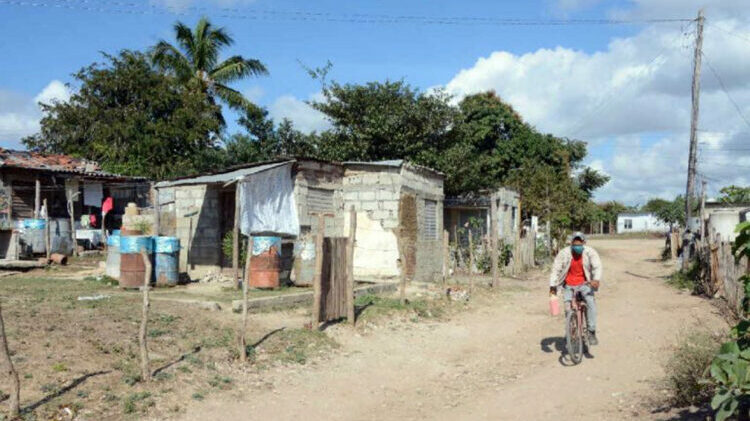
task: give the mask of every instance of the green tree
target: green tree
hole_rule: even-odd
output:
[[[670,225],[670,229],[675,225],[685,226],[685,201],[682,195],[676,197],[673,201],[667,201],[660,206],[656,207],[652,212],[660,220]],[[653,203],[651,207],[654,207]]]
[[[220,155],[217,134],[221,127],[219,108],[211,103],[201,90],[185,87],[173,77],[159,73],[152,66],[146,54],[125,50],[116,56],[104,55],[106,62],[93,64],[82,69],[74,75],[81,87],[68,101],[41,105],[44,115],[40,123],[40,132],[23,140],[27,148],[41,152],[62,153],[98,161],[105,170],[119,173],[160,179],[197,172],[207,168]]]
[[[750,187],[741,187],[733,185],[721,188],[720,192],[722,195],[719,200],[725,203],[750,203]]]
[[[269,73],[266,67],[259,59],[250,59],[236,55],[219,62],[220,49],[233,45],[234,41],[224,28],[216,28],[203,16],[192,30],[180,21],[174,25],[175,37],[178,47],[163,40],[154,45],[151,53],[153,61],[160,69],[174,76],[183,83],[193,82],[199,85],[212,97],[217,96],[231,107],[239,109],[253,106],[240,92],[232,88],[228,84],[247,77],[265,75]]]
[[[577,185],[589,199],[593,196],[593,192],[597,189],[605,185],[611,178],[607,175],[599,172],[589,167],[585,167],[577,176]]]

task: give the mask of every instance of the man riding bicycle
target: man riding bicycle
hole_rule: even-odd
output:
[[[592,248],[585,245],[586,239],[584,234],[576,231],[571,238],[571,246],[562,249],[555,258],[550,277],[550,295],[557,295],[557,286],[564,286],[563,292],[566,314],[570,309],[570,304],[575,293],[580,292],[584,298],[587,306],[587,320],[589,339],[589,344],[597,346],[596,329],[596,305],[593,293],[599,289],[602,272],[602,265],[598,253]]]

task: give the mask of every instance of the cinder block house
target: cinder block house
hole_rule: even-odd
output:
[[[199,278],[231,268],[231,260],[224,257],[221,248],[223,238],[232,231],[234,222],[236,180],[284,165],[292,164],[291,174],[299,224],[299,235],[282,238],[282,279],[301,284],[310,283],[310,262],[304,262],[300,252],[311,245],[318,218],[310,213],[325,213],[333,216],[325,217],[325,236],[335,237],[348,236],[349,210],[353,205],[357,213],[357,241],[355,251],[354,274],[357,280],[380,281],[397,280],[400,276],[399,245],[404,245],[406,275],[415,280],[431,280],[442,271],[441,231],[442,222],[443,176],[438,172],[399,161],[340,163],[301,158],[274,162],[248,164],[215,173],[160,182],[156,184],[160,206],[160,235],[177,235],[182,245],[179,263],[181,272],[185,272],[192,278]]]

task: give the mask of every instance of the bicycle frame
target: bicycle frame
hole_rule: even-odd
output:
[[[567,305],[566,310],[566,331],[568,354],[572,362],[576,364],[580,363],[584,353],[588,348],[588,342],[587,321],[586,312],[587,310],[585,301],[578,291],[575,291],[571,300]],[[575,327],[571,326],[571,321],[575,321]]]
[[[582,339],[585,344],[588,345],[587,324],[587,316],[586,318],[587,307],[585,301],[581,296],[579,300],[579,292],[573,293],[573,297],[570,303],[573,312],[575,311],[577,322],[578,330],[576,333],[578,337]]]

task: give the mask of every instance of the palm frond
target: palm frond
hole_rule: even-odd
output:
[[[179,44],[187,54],[187,58],[192,62],[194,62],[195,52],[195,42],[192,30],[186,25],[181,22],[177,22],[174,26],[175,34],[175,38]]]
[[[255,105],[246,99],[240,92],[220,83],[214,83],[213,88],[216,95],[229,105],[232,109],[245,110]]]
[[[177,48],[167,42],[162,40],[153,47],[150,53],[152,63],[161,70],[174,75],[181,80],[185,80],[190,79],[193,75],[190,62]]]
[[[209,77],[216,82],[226,83],[249,76],[256,76],[267,75],[268,71],[265,65],[257,59],[246,59],[241,56],[232,56],[218,65],[209,73]]]

